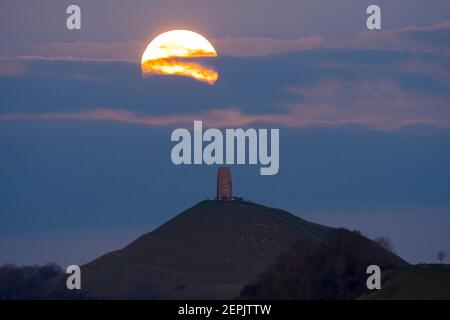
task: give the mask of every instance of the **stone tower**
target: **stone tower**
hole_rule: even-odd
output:
[[[232,186],[231,171],[230,167],[220,167],[218,171],[217,182],[217,187],[216,200],[220,200],[229,201],[233,200]]]

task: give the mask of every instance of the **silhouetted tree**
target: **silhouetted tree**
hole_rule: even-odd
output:
[[[384,248],[389,251],[394,252],[394,249],[392,241],[387,237],[383,236],[378,236],[380,237],[377,237],[373,240],[376,242]]]
[[[440,262],[442,264],[444,259],[448,256],[447,255],[445,251],[439,251],[437,254],[437,258]]]
[[[294,244],[288,253],[279,258],[275,264],[262,274],[259,280],[256,284],[246,286],[241,292],[240,299],[327,299],[353,299],[358,297],[367,290],[366,283],[366,269],[368,265],[378,264],[383,270],[387,270],[395,265],[405,263],[400,261],[391,253],[383,249],[376,243],[357,233],[344,229],[337,229],[330,232],[325,240],[301,239]]]
[[[0,299],[35,299],[40,297],[44,282],[58,275],[62,274],[62,269],[57,265],[53,263],[50,263],[42,266],[26,266],[20,267],[10,264],[6,264],[0,267]]]

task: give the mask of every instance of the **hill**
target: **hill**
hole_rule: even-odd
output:
[[[243,201],[203,201],[173,218],[155,230],[142,236],[121,250],[111,252],[81,267],[83,294],[96,298],[180,299],[227,299],[237,297],[244,286],[257,280],[258,275],[268,268],[281,254],[287,252],[293,243],[300,241],[323,242],[334,229],[306,221],[285,211]],[[398,257],[392,259],[399,263],[405,263]],[[60,287],[64,286],[60,278]]]
[[[385,275],[386,279],[382,285],[382,289],[373,293],[361,297],[361,299],[376,300],[450,300],[450,265],[422,264],[398,268],[389,272]]]

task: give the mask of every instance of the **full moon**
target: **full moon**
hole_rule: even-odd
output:
[[[156,75],[168,75],[187,76],[206,83],[214,84],[218,78],[218,73],[213,69],[205,66],[199,62],[194,62],[194,59],[209,57],[217,57],[217,53],[213,46],[206,38],[199,34],[191,31],[183,30],[173,30],[161,34],[151,41],[142,56],[141,65],[142,72],[145,77]]]

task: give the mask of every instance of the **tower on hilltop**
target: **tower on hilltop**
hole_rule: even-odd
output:
[[[230,167],[220,167],[218,170],[217,181],[217,185],[216,200],[229,201],[233,200],[232,186],[231,171]]]

